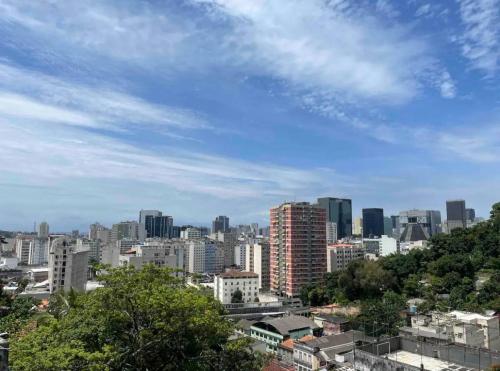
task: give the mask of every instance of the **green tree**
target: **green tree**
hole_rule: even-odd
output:
[[[233,292],[233,293],[231,297],[231,303],[243,303],[243,294],[241,290],[237,289]]]
[[[262,357],[251,352],[250,345],[243,341],[228,341],[229,336],[233,333],[232,324],[223,317],[224,309],[213,297],[202,296],[197,289],[184,287],[180,281],[172,276],[170,270],[146,265],[140,272],[131,267],[110,269],[107,274],[97,276],[104,287],[75,297],[75,302],[65,311],[57,311],[61,317],[46,321],[33,331],[12,339],[10,357],[12,370],[153,370],[259,370],[262,366]]]
[[[366,333],[370,336],[379,336],[382,334],[386,334],[393,335],[397,334],[398,328],[405,322],[401,316],[401,311],[405,309],[405,302],[404,297],[392,291],[386,291],[381,299],[375,299],[364,301],[361,307],[361,312],[357,319],[358,322],[362,323]]]

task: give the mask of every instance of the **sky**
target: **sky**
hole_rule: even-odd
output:
[[[285,201],[314,201],[319,196],[347,197],[353,200],[353,215],[360,215],[361,208],[382,207],[386,216],[413,208],[442,210],[444,220],[446,199],[462,199],[481,216],[487,217],[492,204],[500,199],[500,0],[357,0],[149,0],[94,1],[90,0],[0,0],[0,230],[30,230],[35,222],[48,221],[52,230],[84,229],[93,221],[109,224],[138,218],[139,209],[157,209],[174,217],[174,224],[208,224],[217,215],[229,215],[232,224],[256,222],[268,225],[269,208]]]

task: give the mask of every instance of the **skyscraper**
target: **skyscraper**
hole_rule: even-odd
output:
[[[467,208],[466,211],[466,220],[472,222],[474,222],[475,218],[475,209],[471,208]]]
[[[412,210],[404,211],[400,212],[399,217],[399,235],[401,235],[405,229],[409,224],[419,224],[422,228],[423,231],[426,236],[426,239],[440,232],[441,232],[441,216],[440,211],[434,210],[418,210],[414,209]]]
[[[170,216],[164,216],[160,213],[161,214],[156,216],[152,215],[145,215],[145,238],[171,238],[173,233],[173,218]]]
[[[328,197],[324,197],[317,200],[319,206],[326,210],[326,221],[336,223],[337,227],[337,238],[340,239],[352,236],[352,201],[349,199],[344,199]]]
[[[317,205],[312,205],[306,202],[288,202],[270,210],[270,261],[271,291],[279,295],[290,297],[298,296],[302,287],[311,284],[320,284],[326,269],[326,224],[325,209]]]
[[[363,229],[362,233],[364,238],[367,238],[375,236],[379,237],[384,234],[384,217],[382,208],[367,208],[362,210]]]
[[[447,229],[449,233],[452,229],[460,228],[466,228],[466,209],[464,200],[446,200],[447,220]]]
[[[38,237],[41,238],[45,239],[48,238],[49,234],[49,227],[48,223],[44,221],[45,222],[41,222],[38,227]]]
[[[212,223],[212,233],[223,232],[229,232],[229,217],[225,216],[217,216],[213,222]]]

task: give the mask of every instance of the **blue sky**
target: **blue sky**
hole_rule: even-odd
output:
[[[444,209],[446,199],[462,198],[482,216],[487,216],[492,203],[500,199],[500,0],[400,1],[287,0],[57,1],[0,0],[0,229],[29,229],[34,221],[47,220],[55,230],[82,229],[95,220],[107,224],[137,217],[139,209],[159,209],[173,216],[176,223],[208,224],[215,215],[229,215],[233,223],[257,222],[267,224],[269,207],[286,200],[313,200],[319,196],[352,197],[356,216],[363,207],[384,207],[386,216],[410,208]]]

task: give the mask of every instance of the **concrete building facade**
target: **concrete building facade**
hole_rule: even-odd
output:
[[[55,239],[51,244],[49,252],[49,273],[48,277],[49,281],[49,289],[51,293],[59,291],[68,291],[72,289],[79,291],[84,291],[87,280],[88,268],[88,250],[80,250],[65,237]]]
[[[302,287],[311,284],[320,284],[326,271],[326,213],[323,207],[305,202],[290,202],[271,209],[270,214],[271,229],[270,248],[271,291],[281,296],[294,297],[298,296]]]
[[[223,304],[230,304],[233,296],[234,292],[238,290],[242,292],[242,301],[246,303],[253,302],[257,299],[259,290],[258,285],[258,276],[255,272],[235,271],[230,271],[219,274],[214,277],[214,297],[219,300]]]

